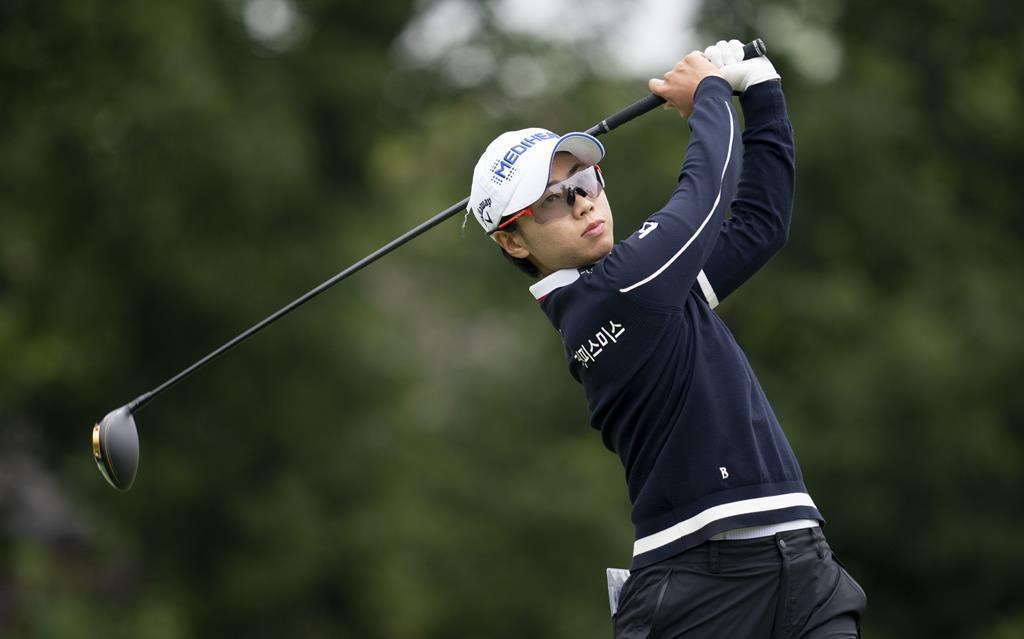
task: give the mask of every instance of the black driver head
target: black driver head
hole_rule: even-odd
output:
[[[93,429],[92,442],[93,454],[100,471],[109,483],[119,490],[126,491],[132,486],[137,472],[139,457],[139,443],[136,425],[131,412],[126,405],[106,415]]]

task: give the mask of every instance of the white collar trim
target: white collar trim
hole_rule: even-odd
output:
[[[530,291],[534,296],[538,300],[542,299],[552,292],[557,289],[571,284],[580,278],[580,273],[578,269],[563,269],[554,272],[529,287]]]

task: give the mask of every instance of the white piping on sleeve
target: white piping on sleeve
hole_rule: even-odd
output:
[[[698,272],[697,281],[711,309],[716,308],[719,303],[719,300],[705,272],[702,270]]]
[[[727,154],[720,177],[720,187],[710,211],[691,237],[687,240],[680,250],[663,265],[653,273],[642,280],[619,290],[622,293],[626,293],[655,279],[671,266],[689,247],[705,227],[710,220],[719,205],[724,185],[724,177],[731,159],[734,136],[734,123],[730,113],[729,117],[730,133]],[[729,104],[723,103],[728,114]]]

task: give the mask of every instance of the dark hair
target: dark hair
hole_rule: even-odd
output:
[[[506,252],[504,248],[498,245],[499,249],[504,257],[517,268],[530,277],[534,279],[538,279],[540,275],[539,270],[535,264],[526,258],[516,258]],[[515,221],[501,230],[511,232],[517,231],[519,222]]]

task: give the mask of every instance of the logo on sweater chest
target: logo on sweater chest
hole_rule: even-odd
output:
[[[626,331],[625,327],[621,324],[613,321],[609,321],[584,343],[573,351],[573,358],[585,368],[589,368],[590,364],[595,363],[597,358],[609,347],[618,343],[619,339]]]

